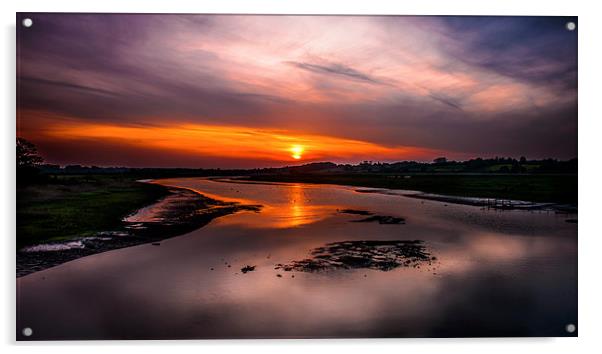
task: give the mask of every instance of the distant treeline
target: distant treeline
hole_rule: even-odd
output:
[[[519,159],[498,157],[485,159],[477,158],[465,161],[450,161],[442,157],[429,163],[412,161],[404,161],[392,163],[386,163],[367,161],[357,164],[337,164],[330,162],[322,162],[278,168],[242,169],[143,168],[113,167],[104,167],[73,165],[63,166],[47,164],[37,166],[42,174],[70,174],[74,175],[91,174],[125,174],[142,178],[180,177],[195,176],[225,176],[248,175],[335,173],[480,173],[503,174],[556,174],[577,173],[578,166],[576,158],[564,161],[554,159],[528,160],[524,157]]]
[[[448,161],[445,157],[435,159],[432,163],[409,161],[405,161],[393,163],[383,163],[367,161],[361,163],[357,165],[342,165],[345,170],[353,172],[403,172],[442,173],[577,173],[577,158],[565,161],[561,161],[554,159],[528,160],[522,156],[520,159],[498,157],[486,159],[480,158],[471,159],[466,161]]]
[[[190,168],[140,168],[118,167],[103,167],[93,166],[69,165],[62,167],[58,165],[49,164],[39,165],[41,174],[61,175],[59,174],[72,175],[92,175],[111,174],[109,175],[124,174],[141,178],[153,178],[176,177],[211,176],[234,176],[245,175],[257,170],[230,169],[204,169],[200,168],[196,169]]]

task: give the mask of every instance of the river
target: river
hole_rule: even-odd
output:
[[[17,279],[17,339],[138,339],[396,337],[501,336],[565,336],[567,324],[577,324],[577,224],[566,222],[569,216],[546,211],[499,210],[411,198],[398,195],[357,192],[354,187],[304,184],[252,183],[199,178],[157,180],[164,185],[188,188],[216,199],[263,206],[260,212],[244,211],[215,219],[208,225],[185,235],[162,241],[160,245],[144,244],[85,257]],[[402,266],[384,270],[364,267],[327,269],[313,272],[275,269],[278,265],[311,258],[311,251],[332,242],[363,241],[420,240],[431,258],[417,266]],[[368,216],[341,212],[346,209],[366,211],[371,214],[405,219],[405,223],[356,222]],[[34,334],[28,338],[20,334],[24,327],[32,328]],[[248,265],[255,269],[245,273],[240,270]]]

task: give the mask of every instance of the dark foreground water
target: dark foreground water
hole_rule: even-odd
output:
[[[500,211],[377,193],[357,193],[353,188],[327,185],[229,183],[204,179],[168,179],[160,182],[168,185],[191,188],[216,199],[263,205],[261,212],[245,211],[216,219],[207,226],[185,235],[160,242],[160,246],[147,244],[86,257],[17,279],[17,339],[126,339],[368,337],[525,336],[566,336],[566,324],[577,324],[577,224],[565,221],[577,217],[541,211]],[[20,333],[25,326],[34,329],[31,338]]]

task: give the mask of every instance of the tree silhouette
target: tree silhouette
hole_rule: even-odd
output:
[[[43,162],[43,158],[38,155],[37,149],[34,144],[23,138],[17,138],[16,143],[16,160],[18,169],[34,168]]]
[[[44,180],[40,174],[39,165],[43,162],[43,158],[39,154],[34,144],[22,138],[17,138],[16,143],[17,185],[27,185],[31,183],[37,183]]]

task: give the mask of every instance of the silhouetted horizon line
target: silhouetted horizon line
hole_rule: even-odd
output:
[[[58,168],[64,169],[69,167],[74,168],[124,169],[162,169],[167,170],[172,169],[195,170],[254,170],[294,168],[315,165],[322,165],[331,164],[337,166],[358,166],[366,164],[377,165],[416,164],[430,165],[439,164],[458,164],[467,163],[471,161],[494,161],[505,162],[514,161],[521,162],[522,156],[518,158],[514,157],[504,157],[498,156],[496,157],[476,157],[464,160],[458,160],[446,159],[446,161],[436,161],[444,157],[437,158],[430,161],[407,160],[391,161],[366,160],[353,163],[339,163],[331,161],[314,161],[301,164],[278,166],[238,167],[208,167],[172,166],[168,167],[164,166],[148,166],[138,167],[123,165],[113,165],[91,164],[72,163],[64,164],[48,162],[39,165],[41,167],[58,166]],[[534,163],[548,161],[553,161],[561,163],[578,160],[578,156],[566,159],[551,157],[546,158],[526,159],[523,163]]]

